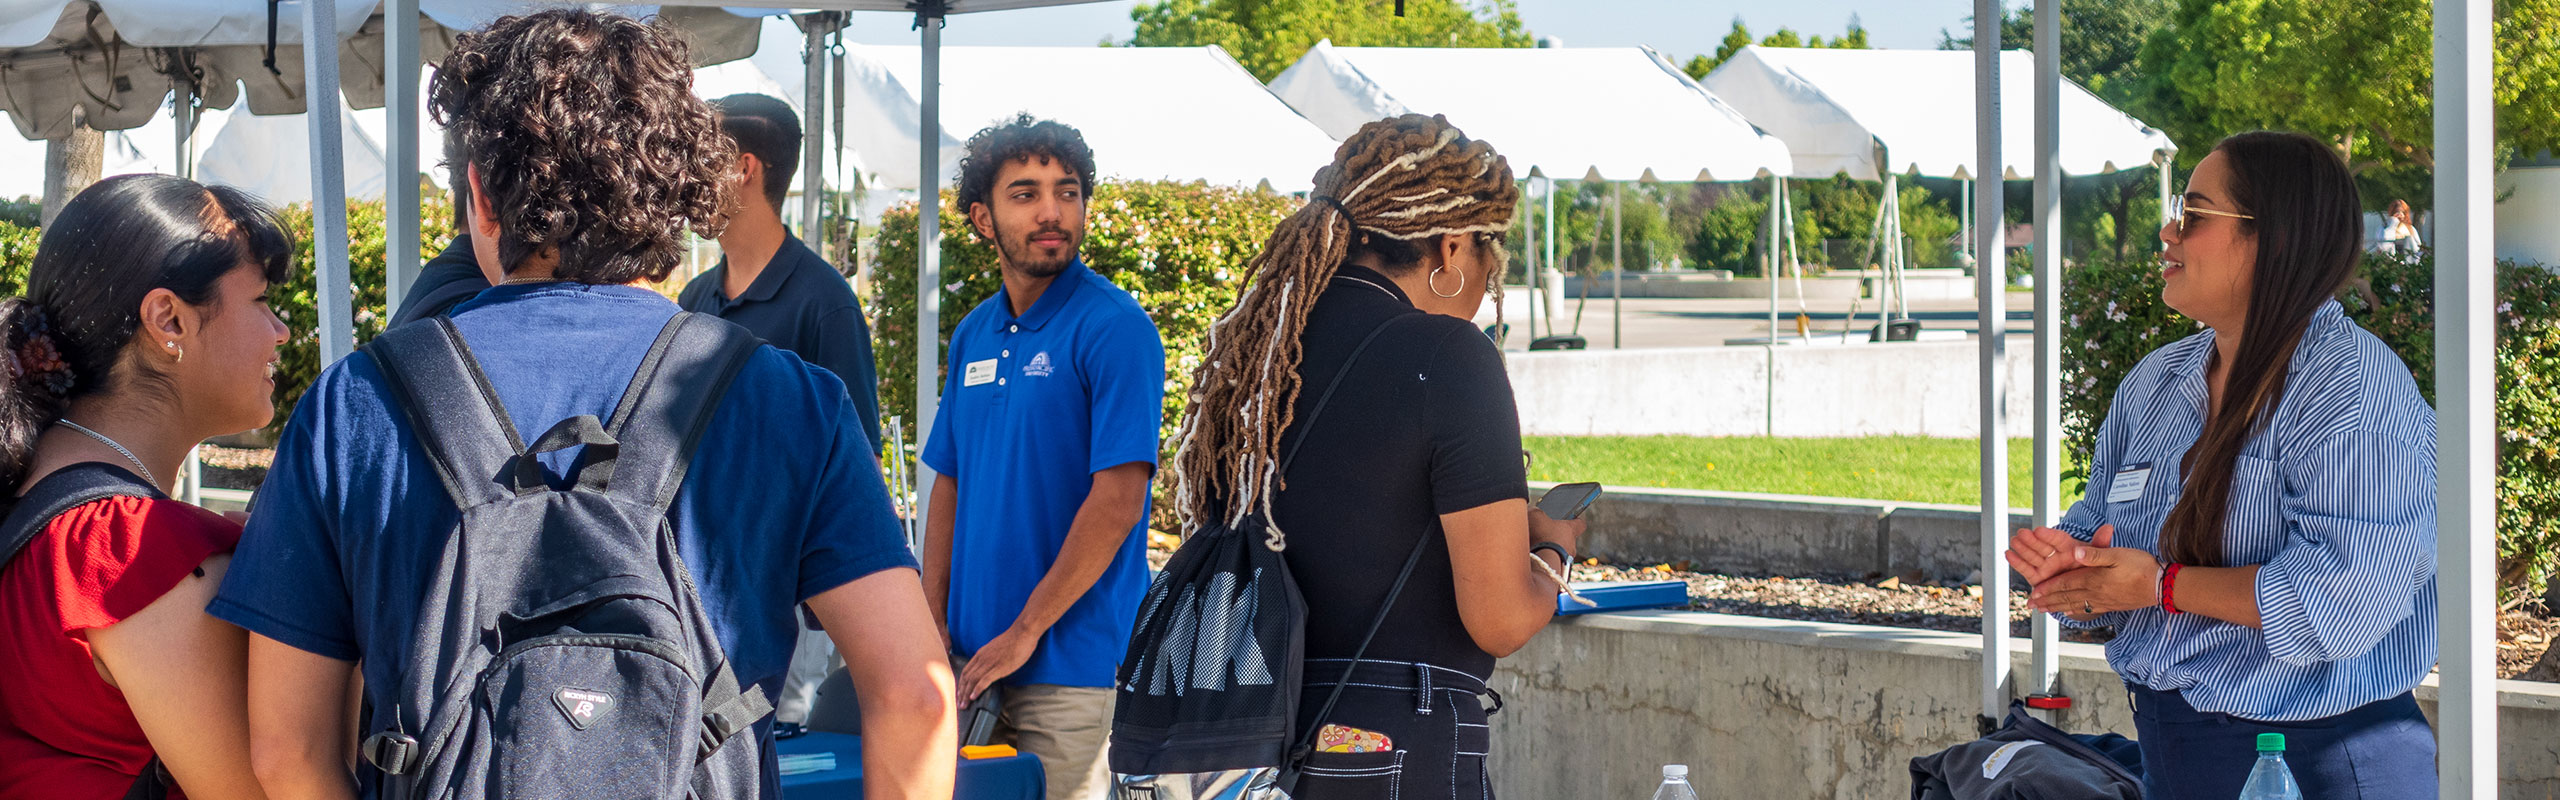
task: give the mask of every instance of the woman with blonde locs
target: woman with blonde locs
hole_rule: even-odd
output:
[[[1489,711],[1500,704],[1485,683],[1497,657],[1516,651],[1553,617],[1557,585],[1550,576],[1568,565],[1583,523],[1554,521],[1530,509],[1515,406],[1497,346],[1469,321],[1503,276],[1503,242],[1519,195],[1512,171],[1488,143],[1469,139],[1442,117],[1407,115],[1366,124],[1338,148],[1334,163],[1317,172],[1310,202],[1283,222],[1251,265],[1251,286],[1214,327],[1197,371],[1173,471],[1177,505],[1188,530],[1267,513],[1270,546],[1281,550],[1308,603],[1299,729],[1319,732],[1296,793],[1299,800],[1334,798],[1488,798]],[[1386,614],[1381,610],[1402,564],[1420,546],[1418,565]],[[1315,718],[1336,684],[1347,684],[1331,713]]]

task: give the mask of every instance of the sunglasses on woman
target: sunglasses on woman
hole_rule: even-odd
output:
[[[2183,237],[2187,232],[2190,222],[2189,214],[2197,214],[2247,220],[2257,219],[2252,215],[2209,209],[2188,207],[2185,196],[2171,198],[2167,215],[2178,236]]]

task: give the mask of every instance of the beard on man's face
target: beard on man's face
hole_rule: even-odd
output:
[[[995,238],[1006,266],[1031,278],[1050,278],[1062,273],[1078,254],[1082,237],[1082,230],[1070,230],[1060,225],[1042,225],[1017,235],[1008,232],[1001,223],[995,223]],[[1055,247],[1034,243],[1033,238],[1039,236],[1065,236],[1064,245]]]

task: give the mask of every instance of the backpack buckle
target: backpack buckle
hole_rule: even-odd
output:
[[[381,731],[367,738],[360,746],[360,753],[367,762],[389,775],[406,775],[417,768],[422,754],[417,740],[409,735],[393,731]]]

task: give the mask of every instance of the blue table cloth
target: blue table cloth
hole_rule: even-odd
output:
[[[857,736],[813,732],[789,739],[776,740],[776,750],[782,756],[829,753],[836,756],[833,769],[783,775],[780,780],[785,800],[861,800],[864,796],[861,738]],[[1026,755],[1008,757],[959,761],[955,800],[1041,800],[1044,792],[1044,776],[1037,758]]]

